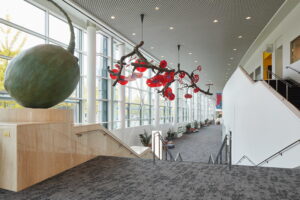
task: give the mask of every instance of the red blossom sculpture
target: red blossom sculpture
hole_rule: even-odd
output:
[[[205,91],[198,87],[196,83],[198,83],[200,78],[198,74],[195,74],[195,72],[199,72],[203,69],[200,65],[194,70],[190,74],[180,68],[180,63],[177,67],[177,70],[168,68],[168,64],[166,60],[162,60],[158,66],[152,65],[153,61],[149,62],[142,54],[139,50],[143,45],[144,43],[142,40],[131,52],[126,55],[122,56],[115,66],[118,69],[110,69],[108,66],[108,72],[110,73],[110,77],[114,80],[113,87],[118,83],[122,85],[126,85],[129,81],[133,81],[137,78],[141,78],[144,72],[149,68],[156,75],[146,80],[147,86],[152,87],[162,87],[158,92],[171,101],[175,99],[175,96],[171,88],[170,89],[171,84],[178,80],[183,87],[181,88],[193,88],[194,93],[201,92],[207,95],[212,95],[209,90]],[[132,74],[127,77],[121,75],[123,70],[129,65],[133,65]],[[129,62],[133,60],[132,56],[135,56],[136,61],[131,63],[126,63],[124,59],[129,58]],[[184,97],[187,98],[192,98],[192,94],[185,94]],[[186,78],[189,83],[184,83],[182,78]],[[178,50],[180,49],[180,45],[178,45]],[[179,77],[176,80],[177,75]],[[140,73],[134,72],[139,71]]]

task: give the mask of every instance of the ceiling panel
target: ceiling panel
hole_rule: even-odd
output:
[[[226,81],[226,76],[230,76],[233,71],[248,48],[271,18],[284,2],[284,0],[72,0],[77,4],[119,32],[132,41],[137,43],[141,40],[140,27],[140,14],[145,13],[144,41],[145,41],[144,49],[159,59],[163,56],[170,63],[176,63],[177,59],[177,43],[183,44],[181,52],[181,60],[182,68],[190,71],[200,64],[204,67],[201,76],[201,86],[210,81],[214,83],[214,91],[218,91],[222,90]],[[216,18],[220,22],[212,23]],[[244,19],[250,15],[250,20]],[[172,30],[168,29],[171,26],[175,28]],[[159,11],[154,8],[159,6]],[[115,19],[110,18],[115,15]],[[136,33],[135,37],[131,33]],[[193,55],[188,55],[190,51]],[[238,38],[241,34],[242,38]]]

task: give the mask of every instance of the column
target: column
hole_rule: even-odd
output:
[[[125,129],[126,125],[125,127],[126,120],[125,116],[126,112],[126,101],[125,103],[126,97],[125,90],[125,86],[121,86],[120,89],[120,101],[121,99],[120,106],[120,115],[121,125],[121,129]],[[120,51],[119,50],[120,56],[126,55],[125,54],[125,44],[123,43],[119,45],[119,49]],[[124,73],[124,72],[125,71],[121,72]]]
[[[174,86],[174,91],[173,91],[175,95],[175,101],[174,99],[175,103],[175,108],[173,125],[175,126],[178,122],[178,83],[177,80],[174,84],[173,82]]]
[[[94,24],[88,23],[87,32],[87,117],[88,123],[95,123],[96,121],[96,27]]]
[[[155,90],[154,96],[155,94],[155,106],[154,104],[155,112],[155,122],[154,126],[155,124],[155,129],[157,130],[159,129],[160,121],[160,113],[159,102],[160,100],[159,95]]]

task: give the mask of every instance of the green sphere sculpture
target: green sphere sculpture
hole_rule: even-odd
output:
[[[78,63],[78,59],[74,56],[75,42],[75,36],[73,26],[71,20],[65,11],[61,7],[51,0],[48,0],[61,10],[66,17],[70,28],[71,36],[68,48],[67,50],[57,45],[46,44],[38,45],[23,51],[14,58],[10,62],[5,73],[4,87],[13,98],[21,105],[28,108],[49,108],[58,104],[70,96],[78,84],[80,77],[80,69]]]

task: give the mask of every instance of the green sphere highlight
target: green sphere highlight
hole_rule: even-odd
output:
[[[9,64],[5,74],[5,80],[4,85],[9,94],[20,104],[25,107],[32,108],[49,108],[63,101],[70,96],[78,84],[80,77],[80,69],[78,65],[78,59],[75,57],[68,51],[57,45],[43,44],[31,48],[22,52],[12,60]]]

